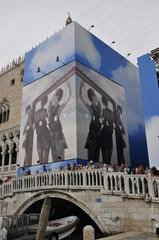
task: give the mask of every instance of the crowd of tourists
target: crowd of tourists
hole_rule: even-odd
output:
[[[68,164],[66,168],[59,170],[76,170],[89,169],[93,169],[102,168],[107,172],[121,172],[129,174],[145,174],[153,176],[159,176],[159,170],[154,166],[150,168],[146,167],[146,168],[141,164],[137,164],[135,168],[131,168],[125,163],[121,163],[120,167],[119,165],[112,164],[110,165],[106,164],[94,163],[93,161],[89,161],[87,165],[81,165],[83,164],[75,165],[77,164],[72,165]]]
[[[109,172],[122,172],[128,174],[145,174],[149,176],[159,176],[159,170],[154,166],[150,168],[146,167],[146,168],[141,164],[136,165],[136,167],[134,168],[130,168],[126,163],[122,163],[120,166],[113,164],[109,165],[100,163],[94,163],[93,161],[89,161],[86,165],[80,164],[70,164],[68,163],[66,167],[61,167],[55,170],[62,171],[72,171],[88,169],[90,170],[93,169],[97,169],[102,168],[104,171]],[[21,175],[24,176],[32,175],[33,174],[30,169],[27,169],[23,167],[22,170]],[[43,173],[52,171],[52,169],[47,169],[47,167],[48,166],[44,165],[42,166],[42,170],[35,173],[38,174],[42,174]],[[1,184],[4,182],[8,182],[13,178],[10,176],[6,176],[4,180]]]

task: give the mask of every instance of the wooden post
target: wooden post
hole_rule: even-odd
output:
[[[51,198],[47,196],[44,201],[42,206],[39,220],[39,223],[36,236],[36,240],[44,240],[44,238],[48,222],[50,210],[51,208]]]

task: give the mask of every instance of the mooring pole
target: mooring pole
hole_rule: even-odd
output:
[[[39,221],[36,237],[36,240],[44,240],[44,238],[48,222],[50,210],[51,208],[51,198],[47,196],[44,201],[41,209]]]
[[[95,235],[94,228],[90,225],[86,225],[83,230],[83,240],[95,240]]]

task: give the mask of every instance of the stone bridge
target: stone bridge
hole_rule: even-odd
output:
[[[159,177],[154,177],[147,175],[130,175],[125,173],[115,172],[114,173],[106,172],[105,169],[82,169],[84,170],[67,171],[69,170],[61,171],[57,170],[39,174],[12,178],[9,182],[3,183],[0,187],[0,214],[3,215],[18,214],[26,213],[29,208],[34,207],[38,201],[42,201],[46,196],[50,196],[54,200],[63,201],[64,204],[74,206],[89,217],[103,233],[117,231],[152,231],[156,221],[159,221]]]

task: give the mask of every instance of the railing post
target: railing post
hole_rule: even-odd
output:
[[[85,171],[82,173],[83,177],[83,185],[85,188],[86,184],[86,171]]]
[[[68,186],[68,176],[67,172],[64,173],[65,181],[65,186]]]
[[[37,185],[37,176],[38,175],[34,176],[35,181],[35,185],[34,187],[36,190],[38,186]]]
[[[148,185],[148,193],[150,197],[154,198],[155,197],[153,189],[153,180],[151,176],[149,176],[147,177]]]
[[[107,193],[108,191],[108,173],[104,170],[103,176],[104,182],[104,189]]]
[[[128,178],[129,180],[129,175],[125,174],[125,176],[123,173],[124,182],[125,190],[124,190],[126,194],[129,194],[130,190],[129,192],[129,183]]]

